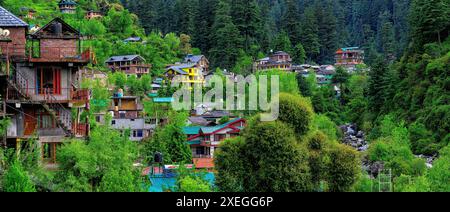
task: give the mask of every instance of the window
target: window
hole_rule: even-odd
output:
[[[217,141],[221,141],[225,139],[226,137],[226,135],[220,134],[216,135],[214,135],[214,140]]]
[[[133,122],[136,120],[134,119],[129,120],[132,122]]]
[[[37,92],[40,94],[61,94],[61,70],[56,68],[48,67],[42,67],[37,69],[36,74],[36,84]]]
[[[112,125],[115,125],[116,123],[116,121],[114,120],[112,120]]]
[[[122,111],[119,112],[119,117],[122,119],[126,118],[126,112]]]
[[[101,116],[96,116],[96,122],[98,122],[98,124],[101,120]]]
[[[204,147],[197,147],[196,150],[196,155],[204,155],[205,154],[205,150]]]
[[[142,138],[143,136],[143,130],[137,130],[137,137]]]

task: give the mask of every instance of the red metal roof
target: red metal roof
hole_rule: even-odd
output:
[[[197,169],[210,169],[214,168],[214,159],[212,158],[194,158],[193,160],[194,164]]]

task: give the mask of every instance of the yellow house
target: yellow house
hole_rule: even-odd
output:
[[[181,76],[181,83],[185,84],[192,88],[195,85],[203,85],[204,81],[205,81],[202,69],[195,66],[195,64],[179,64],[181,65],[176,65],[168,67],[165,75],[168,79],[172,80],[175,76]]]

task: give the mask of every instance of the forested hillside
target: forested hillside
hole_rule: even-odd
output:
[[[408,19],[410,0],[387,0],[371,1],[349,0],[227,0],[223,1],[215,0],[123,0],[124,5],[139,16],[142,25],[147,32],[158,31],[165,33],[173,32],[187,34],[192,37],[194,46],[199,47],[203,53],[209,55],[214,64],[231,69],[235,64],[236,58],[227,59],[224,63],[222,59],[230,55],[243,57],[248,56],[256,58],[266,54],[271,50],[283,50],[296,55],[301,45],[306,52],[308,61],[320,64],[334,64],[334,53],[339,47],[354,46],[364,47],[369,65],[379,52],[392,60],[401,56],[408,43],[409,32]],[[220,43],[216,38],[222,34],[232,35],[225,38],[227,42]],[[214,49],[225,49],[221,54],[216,54]],[[301,58],[295,57],[296,62],[304,62]],[[229,22],[226,18],[222,16],[229,16]],[[239,52],[244,49],[244,54]]]
[[[83,48],[94,48],[97,63],[87,65],[108,73],[107,83],[111,88],[86,80],[88,87],[92,89],[92,101],[109,102],[113,91],[124,90],[126,94],[137,96],[144,102],[145,119],[153,119],[152,114],[164,113],[168,118],[168,125],[157,129],[152,137],[139,144],[129,142],[119,132],[93,124],[91,140],[82,145],[75,141],[61,149],[62,173],[49,178],[40,179],[31,190],[76,191],[141,191],[139,173],[130,169],[131,163],[154,157],[153,152],[163,152],[168,163],[192,162],[193,154],[185,142],[187,138],[183,131],[188,114],[172,111],[151,102],[148,94],[155,79],[163,77],[166,66],[178,62],[188,54],[204,54],[211,63],[210,69],[225,79],[223,68],[240,75],[252,74],[253,61],[267,56],[273,51],[286,51],[292,56],[294,64],[334,64],[335,51],[340,47],[360,46],[365,52],[365,66],[350,72],[338,65],[329,85],[319,85],[314,71],[306,69],[307,75],[284,70],[259,71],[254,75],[280,75],[280,119],[273,122],[257,122],[258,111],[240,111],[239,116],[248,120],[247,127],[236,137],[224,140],[215,158],[217,172],[216,187],[211,187],[199,178],[192,176],[198,182],[187,182],[188,188],[179,191],[201,191],[333,191],[379,191],[379,170],[392,170],[390,191],[450,191],[450,0],[169,0],[79,0],[76,14],[60,14],[57,1],[41,0],[0,0],[0,5],[18,15],[25,15],[24,7],[36,9],[36,17],[23,19],[32,26],[42,26],[55,17],[61,17],[83,34],[81,44]],[[112,74],[103,62],[110,56],[140,54],[152,67],[151,74],[139,78],[119,72]],[[10,172],[13,177],[4,177],[4,185],[15,185],[15,176],[25,171],[17,167]],[[86,11],[102,11],[103,17],[90,20],[85,18]],[[157,95],[171,96],[174,90],[163,86]],[[93,104],[90,113],[103,112],[108,104],[101,107]],[[8,120],[0,120],[0,135],[5,133]],[[24,166],[27,172],[39,176],[32,167]],[[127,42],[126,38],[138,38],[140,42]],[[125,141],[112,146],[108,142]],[[26,185],[32,183],[24,174]],[[98,172],[97,167],[110,167]],[[105,160],[104,155],[118,161]]]

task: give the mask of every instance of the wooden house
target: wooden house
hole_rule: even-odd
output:
[[[32,48],[28,51],[13,52],[16,54],[1,53],[3,60],[10,64],[8,74],[2,78],[2,94],[5,98],[8,113],[12,121],[7,135],[10,146],[16,146],[22,141],[32,137],[37,137],[39,143],[42,148],[42,158],[49,163],[56,163],[56,148],[68,137],[86,137],[89,133],[89,126],[86,120],[80,120],[78,115],[72,117],[72,111],[79,115],[83,109],[88,109],[90,94],[89,90],[80,89],[75,77],[80,69],[91,61],[91,55],[90,51],[81,52],[79,45],[81,34],[61,19],[56,18],[29,37]],[[19,32],[24,32],[21,35],[17,34],[18,41],[11,38],[9,45],[20,43],[26,36],[26,31],[21,29],[23,24],[18,24]],[[20,56],[20,59],[11,59],[10,55]],[[3,27],[0,21],[0,28]]]
[[[142,75],[149,74],[152,66],[148,64],[145,64],[145,59],[139,55],[123,55],[121,56],[115,56],[111,57],[105,62],[107,66],[112,70],[110,71],[117,72],[115,71],[123,72],[129,76],[132,75],[136,75],[139,79]]]
[[[77,4],[74,1],[70,0],[61,0],[58,4],[59,8],[61,13],[70,14],[74,14],[76,11]]]

